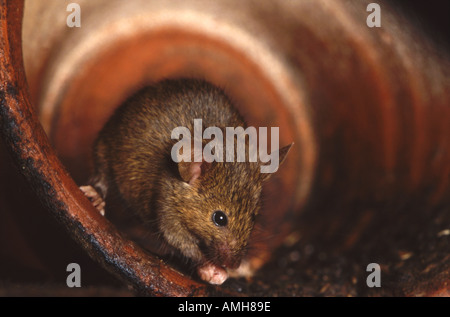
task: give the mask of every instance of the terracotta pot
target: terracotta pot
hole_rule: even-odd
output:
[[[185,77],[200,77],[224,88],[235,101],[238,108],[252,126],[280,126],[280,144],[296,143],[287,161],[264,191],[267,197],[260,224],[266,236],[262,258],[266,258],[296,226],[294,221],[305,207],[325,212],[331,222],[342,228],[348,213],[329,211],[345,209],[355,205],[379,209],[386,213],[403,210],[413,202],[430,210],[435,206],[450,206],[450,94],[448,55],[434,47],[404,19],[391,13],[387,5],[383,5],[382,28],[369,28],[366,23],[368,1],[183,1],[98,1],[77,1],[81,7],[81,28],[67,28],[65,4],[55,1],[26,1],[23,35],[24,62],[32,100],[38,109],[41,123],[59,157],[78,184],[83,184],[91,171],[91,147],[96,134],[112,113],[128,95],[143,85],[166,78]],[[358,235],[354,240],[343,243],[347,249],[358,243]]]

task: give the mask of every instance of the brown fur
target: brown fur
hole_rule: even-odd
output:
[[[183,180],[175,163],[170,156],[172,146],[177,141],[170,138],[173,129],[181,125],[193,131],[193,119],[203,119],[203,128],[214,126],[224,128],[241,126],[245,128],[244,122],[227,97],[221,90],[201,80],[187,79],[179,80],[167,80],[142,90],[133,96],[121,106],[101,131],[96,142],[94,154],[95,162],[95,175],[91,182],[104,199],[109,187],[114,183],[132,211],[137,213],[144,223],[155,223],[162,240],[181,252],[185,256],[197,263],[213,263],[220,266],[237,267],[244,255],[259,207],[262,184],[268,174],[260,174],[259,163],[225,163],[213,162],[191,186]],[[217,227],[212,220],[212,213],[217,210],[223,210],[228,215],[228,224],[224,227]]]

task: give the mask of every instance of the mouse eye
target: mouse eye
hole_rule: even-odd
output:
[[[212,219],[215,225],[221,227],[226,226],[228,222],[228,218],[227,217],[223,211],[217,210],[219,211],[215,211],[212,216]]]

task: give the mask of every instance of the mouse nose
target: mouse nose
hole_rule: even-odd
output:
[[[217,255],[218,265],[231,269],[237,269],[239,266],[241,262],[242,257],[241,252],[236,252],[234,248],[227,243],[223,243],[217,246]]]

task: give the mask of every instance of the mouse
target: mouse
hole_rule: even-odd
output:
[[[185,259],[194,264],[198,277],[207,283],[219,285],[225,282],[232,271],[237,272],[242,268],[249,245],[249,240],[261,207],[263,185],[272,174],[261,172],[262,161],[207,161],[203,158],[175,162],[171,154],[176,139],[172,139],[172,131],[177,127],[185,127],[193,132],[195,119],[202,119],[203,127],[217,127],[224,131],[228,127],[247,127],[246,123],[224,90],[202,79],[183,78],[179,79],[167,79],[145,87],[132,95],[117,109],[98,134],[93,147],[93,171],[88,183],[80,188],[103,216],[107,210],[106,197],[115,193],[128,205],[123,211],[135,214],[143,227],[153,234],[148,235],[161,254],[170,253]],[[292,144],[277,150],[280,164],[284,161]],[[248,139],[245,148],[249,149]]]

